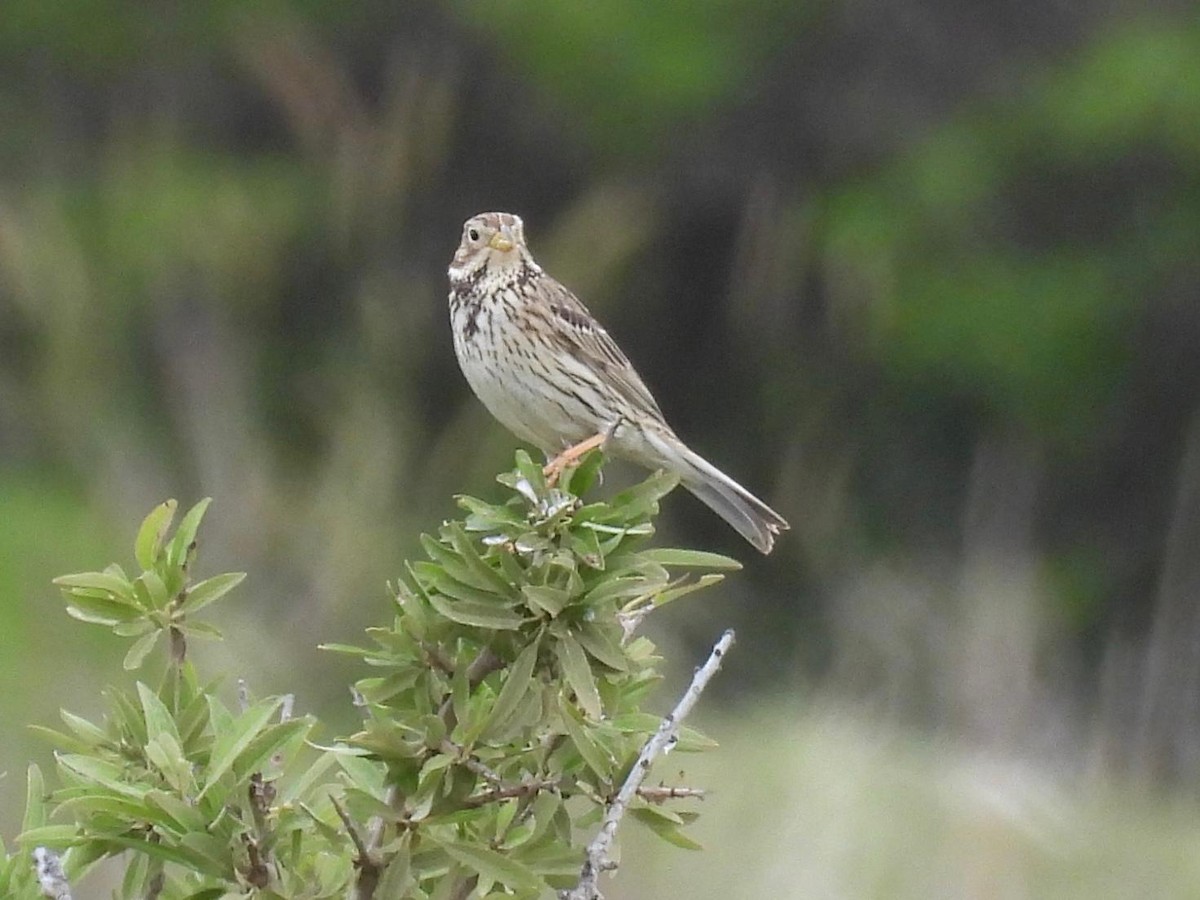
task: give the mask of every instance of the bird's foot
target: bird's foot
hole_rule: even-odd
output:
[[[608,440],[610,433],[606,431],[592,436],[567,448],[545,464],[543,471],[547,485],[551,487],[555,486],[564,469],[578,462],[582,457],[595,448],[600,447]]]

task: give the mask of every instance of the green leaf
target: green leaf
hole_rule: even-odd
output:
[[[542,466],[533,462],[528,453],[524,449],[516,451],[515,456],[516,476],[525,481],[537,497],[545,497],[547,490],[545,479]],[[505,476],[501,476],[500,481],[515,489],[517,485],[501,479]],[[530,498],[518,489],[527,500]]]
[[[208,640],[219,640],[223,639],[223,633],[217,628],[209,623],[196,620],[191,620],[178,625],[179,629],[188,635]]]
[[[439,592],[455,599],[485,604],[507,605],[510,601],[510,596],[492,590],[478,588],[457,579],[438,563],[419,561],[413,563],[413,570],[421,579],[424,587]]]
[[[587,715],[593,720],[600,720],[603,711],[600,698],[592,671],[586,655],[581,645],[569,631],[564,631],[558,635],[554,646],[555,652],[567,681]]]
[[[120,637],[138,637],[156,629],[157,625],[153,620],[147,617],[144,617],[133,620],[119,623],[113,626],[112,630],[114,634]]]
[[[593,487],[604,461],[604,455],[601,449],[597,448],[590,451],[574,466],[565,471],[561,480],[561,486],[564,491],[577,496],[581,496]]]
[[[216,836],[202,831],[194,831],[184,835],[181,841],[182,849],[193,854],[198,859],[205,860],[205,866],[201,868],[201,872],[206,871],[210,874],[232,880],[232,862],[228,844]]]
[[[428,839],[447,853],[450,857],[485,879],[500,883],[518,891],[550,892],[549,885],[531,869],[503,854],[478,844],[457,841],[441,840],[428,833]]]
[[[678,475],[661,471],[654,474],[639,484],[617,494],[608,505],[607,510],[596,520],[608,523],[623,522],[633,525],[636,520],[657,511],[657,501],[673,490],[679,483]]]
[[[282,703],[282,698],[268,698],[252,706],[234,720],[228,728],[221,728],[216,736],[204,786],[196,799],[203,797],[233,766],[238,757],[253,743]],[[214,710],[213,721],[216,725],[218,720]]]
[[[64,778],[73,782],[82,782],[86,784],[101,786],[119,795],[140,800],[149,788],[128,782],[125,769],[111,762],[80,754],[60,754],[55,758],[59,768],[65,773]]]
[[[103,598],[88,596],[72,591],[67,601],[66,611],[69,616],[85,623],[112,626],[141,618],[143,614],[141,608],[134,604],[129,604],[112,597]]]
[[[122,734],[126,735],[136,743],[144,743],[147,738],[144,721],[139,703],[135,703],[127,693],[115,687],[108,687],[103,692],[110,705],[109,719]]]
[[[414,884],[411,862],[411,832],[404,832],[390,849],[391,858],[376,888],[376,896],[383,898],[398,898],[407,897]]]
[[[185,615],[193,613],[211,604],[239,585],[246,578],[246,573],[225,573],[205,580],[188,589],[186,597],[178,612]]]
[[[451,599],[436,593],[431,593],[428,600],[434,608],[445,617],[461,624],[497,630],[517,630],[524,622],[524,618],[513,610],[494,602],[486,603]]]
[[[171,822],[171,829],[181,834],[204,831],[209,825],[195,806],[165,791],[159,790],[150,790],[143,799],[146,805],[157,810]]]
[[[219,878],[229,877],[228,869],[206,854],[192,849],[186,845],[192,843],[190,839],[201,835],[186,835],[181,846],[174,846],[145,839],[134,838],[119,834],[105,835],[105,840],[117,845],[146,855],[159,862],[174,863],[201,874]]]
[[[619,632],[619,626],[608,626],[595,622],[589,622],[574,633],[584,649],[591,656],[610,668],[622,672],[628,671],[630,667],[629,661],[621,645],[618,637],[609,631]]]
[[[153,740],[163,734],[169,735],[177,745],[181,742],[175,721],[171,713],[154,692],[143,683],[138,682],[136,687],[141,703],[148,739]]]
[[[493,505],[467,495],[456,495],[455,499],[459,506],[469,512],[465,526],[467,531],[478,532],[482,531],[493,532],[502,532],[513,526],[524,526],[525,520],[512,507]]]
[[[534,612],[545,612],[552,618],[557,617],[569,602],[571,596],[566,589],[545,585],[524,584],[521,588],[522,595]]]
[[[45,845],[53,847],[63,847],[77,842],[81,837],[79,827],[75,825],[45,825],[24,830],[18,834],[16,839],[19,843],[31,846],[38,846]]]
[[[507,670],[504,681],[488,716],[480,722],[468,737],[466,743],[471,744],[481,736],[489,736],[497,729],[502,727],[512,715],[532,685],[532,678],[540,647],[540,636],[524,648],[512,665]]]
[[[86,591],[95,591],[125,605],[136,606],[133,588],[129,581],[123,577],[109,572],[83,572],[56,577],[52,583],[63,589],[80,589]],[[79,596],[72,591],[72,595]]]
[[[46,741],[59,750],[70,753],[76,753],[87,754],[95,751],[95,744],[80,739],[74,736],[40,725],[27,725],[26,730]]]
[[[724,576],[716,573],[710,573],[701,576],[694,581],[682,581],[655,594],[653,600],[654,606],[659,607],[699,590],[709,587],[723,580]]]
[[[138,577],[133,584],[135,595],[143,607],[150,610],[156,610],[163,609],[171,598],[165,583],[158,573],[152,570],[148,570]]]
[[[141,636],[138,640],[133,643],[124,658],[122,664],[125,671],[132,671],[141,667],[147,657],[154,647],[162,633],[157,629]]]
[[[134,799],[103,792],[92,792],[85,794],[77,794],[63,799],[56,812],[71,814],[77,821],[89,819],[94,816],[106,815],[116,819],[125,820],[131,828],[146,823],[174,830],[177,824],[159,810],[151,807],[140,799]]]
[[[611,783],[614,761],[608,753],[588,734],[580,713],[560,694],[559,699],[559,707],[568,736],[585,763],[603,783]]]
[[[456,550],[446,546],[430,535],[422,533],[420,540],[423,549],[432,562],[420,561],[414,565],[429,581],[440,586],[449,579],[475,591],[482,592],[482,596],[489,596],[496,593],[503,595],[511,594],[511,587],[503,582],[498,590],[493,581],[483,576],[465,561]],[[480,595],[473,593],[468,595],[468,599],[482,599]]]
[[[46,807],[46,795],[44,777],[39,767],[35,764],[31,764],[27,770],[27,777],[26,806],[22,826],[23,832],[45,825],[48,817]]]
[[[634,806],[628,810],[635,820],[646,826],[662,839],[675,846],[683,849],[696,850],[702,850],[703,846],[678,830],[683,821],[667,810],[654,806]]]
[[[153,568],[162,550],[164,539],[176,512],[177,502],[172,498],[155,507],[143,521],[135,540],[135,557],[143,570],[149,570]]]
[[[445,530],[455,550],[463,562],[479,581],[479,586],[489,589],[509,597],[515,596],[514,586],[506,578],[483,559],[476,548],[459,523],[453,521],[447,525]]]
[[[278,804],[286,805],[306,796],[309,790],[337,760],[335,754],[327,752],[322,752],[300,775],[283,779],[278,794]]]
[[[590,606],[609,601],[621,601],[629,598],[640,597],[664,585],[666,581],[657,581],[642,575],[635,576],[606,578],[585,595],[583,603]]]
[[[740,562],[730,557],[715,553],[705,551],[671,548],[650,548],[639,553],[640,558],[650,560],[665,566],[682,566],[733,571],[739,570],[743,567]]]
[[[553,821],[555,815],[562,807],[565,802],[561,794],[546,789],[538,792],[532,804],[531,813],[536,826],[528,841],[529,845],[536,843],[549,828]]]
[[[605,568],[604,553],[599,542],[599,533],[592,529],[575,529],[570,534],[571,551],[583,562],[592,569],[600,571]]]
[[[299,736],[304,736],[312,729],[314,722],[308,717],[301,717],[270,725],[258,734],[237,757],[233,765],[234,773],[242,777],[264,768],[271,757]]]
[[[181,567],[186,563],[188,550],[195,540],[199,525],[213,498],[209,497],[199,501],[185,514],[176,530],[168,548],[167,559],[168,566],[175,568]]]

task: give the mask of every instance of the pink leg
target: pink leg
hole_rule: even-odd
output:
[[[553,486],[565,468],[573,464],[590,451],[604,444],[610,435],[606,432],[594,435],[564,450],[545,465],[543,471],[548,485]]]

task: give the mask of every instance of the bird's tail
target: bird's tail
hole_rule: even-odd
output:
[[[722,518],[757,549],[764,554],[771,552],[776,535],[790,527],[786,520],[761,500],[677,439],[647,436],[673,464],[671,468],[678,472],[683,486]]]

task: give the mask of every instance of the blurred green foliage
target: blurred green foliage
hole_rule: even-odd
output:
[[[582,138],[608,152],[661,152],[676,128],[695,122],[742,93],[762,75],[767,65],[816,17],[824,3],[780,0],[715,0],[699,5],[680,0],[650,4],[621,0],[600,6],[567,4],[541,0],[516,6],[455,0],[451,8],[497,46],[508,64],[536,85],[540,94],[554,99],[556,114]]]
[[[1200,246],[1200,179],[1200,132],[1192,112],[1200,102],[1200,75],[1194,63],[1200,37],[1196,29],[1142,27],[1100,39],[1071,67],[1035,77],[1020,101],[999,102],[935,130],[911,152],[864,183],[832,193],[821,216],[830,263],[851,282],[843,289],[868,295],[865,329],[871,346],[896,376],[912,379],[919,390],[974,397],[999,422],[1018,421],[1052,440],[1086,441],[1127,379],[1132,349],[1125,340],[1149,297],[1162,290],[1187,262],[1184,246]],[[1102,208],[1119,200],[1105,190],[1105,167],[1140,154],[1154,158],[1172,174],[1172,188],[1140,197],[1133,209]],[[1070,190],[1096,193],[1082,202],[1099,207],[1095,218],[1056,209]],[[1034,245],[1027,230],[1043,228]]]
[[[717,616],[756,648],[729,675],[740,691],[800,678],[958,735],[967,709],[983,719],[1014,682],[1031,686],[1024,728],[1009,728],[1009,740],[1044,731],[1032,711],[1045,701],[1080,742],[1096,700],[1107,762],[1137,771],[1143,759],[1184,760],[1145,737],[1136,697],[1175,696],[1150,684],[1153,635],[1189,632],[1163,620],[1171,532],[1187,503],[1182,465],[1200,398],[1200,266],[1200,26],[1164,2],[1127,16],[1092,5],[1041,5],[1012,16],[996,5],[733,4],[366,2],[189,3],[150,12],[134,2],[8,2],[0,25],[0,520],[3,596],[4,668],[46,684],[45,708],[71,704],[79,686],[57,681],[34,605],[65,560],[108,558],[114,527],[165,494],[239,499],[213,531],[212,557],[266,573],[261,605],[224,623],[233,648],[271,643],[247,677],[292,691],[303,647],[360,628],[397,552],[417,553],[417,535],[446,514],[450,492],[486,483],[513,445],[470,396],[454,364],[445,318],[445,268],[463,218],[489,207],[522,212],[537,257],[594,309],[635,362],[681,434],[783,512],[795,530],[732,588],[736,603],[667,619],[672,639],[699,641]],[[662,528],[692,544],[740,550],[703,509],[684,498],[665,509]],[[334,658],[307,679],[316,706],[334,704],[350,673]],[[992,553],[1025,594],[989,593],[968,575]],[[996,617],[1028,611],[1029,632],[971,634],[975,604]],[[1006,646],[1022,672],[971,678],[962,668]],[[0,717],[25,722],[31,699],[8,691]],[[14,805],[12,778],[0,782],[3,809]],[[104,654],[83,643],[64,653]]]

